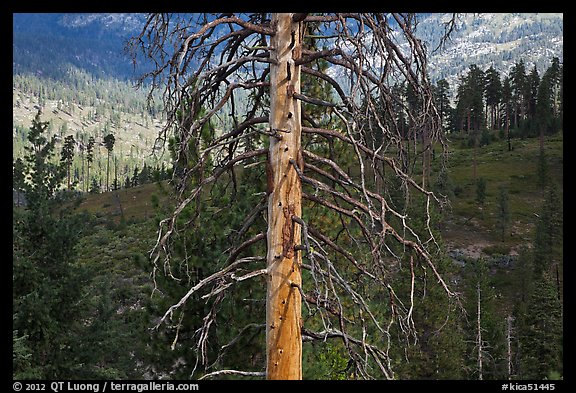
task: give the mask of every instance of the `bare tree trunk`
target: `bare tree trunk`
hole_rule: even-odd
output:
[[[478,357],[477,359],[479,376],[479,380],[483,380],[483,348],[481,322],[481,298],[480,285],[478,282],[477,287],[477,339]]]
[[[300,66],[294,65],[294,59],[301,57],[301,23],[293,23],[291,13],[273,14],[272,23],[276,28],[276,33],[271,40],[273,51],[271,55],[275,61],[270,67],[271,96],[270,127],[279,134],[281,138],[271,137],[269,153],[269,196],[268,202],[267,263],[268,275],[266,321],[267,362],[266,379],[302,379],[301,301],[301,255],[294,247],[300,244],[301,228],[293,220],[293,216],[301,217],[301,182],[293,164],[303,167],[301,147],[301,116],[300,101],[294,98],[292,94],[300,92]]]
[[[555,264],[556,276],[557,293],[557,297],[560,302],[562,300],[561,291],[561,282],[559,272],[559,264],[557,263]]]
[[[431,152],[432,146],[427,134],[428,131],[424,130],[423,132],[423,136],[422,140],[423,148],[422,163],[423,167],[422,174],[422,188],[426,188],[429,183],[430,170],[431,162]]]
[[[513,318],[510,314],[507,318],[507,352],[508,374],[508,379],[511,379],[512,375],[512,348],[511,344],[512,338],[512,326]]]
[[[86,187],[85,172],[84,153],[81,154],[81,158],[82,176],[81,174],[83,184],[82,187],[83,188],[85,189],[85,192],[87,192]]]
[[[509,130],[510,124],[510,114],[509,107],[510,106],[506,105],[506,126],[506,131],[508,146],[508,151],[511,151],[512,149],[511,145],[510,132],[510,128]]]
[[[110,152],[108,152],[107,160],[106,173],[106,191],[109,191],[109,166],[110,156]]]
[[[476,181],[477,177],[477,153],[479,141],[478,140],[478,136],[476,135],[476,131],[473,132],[474,142],[473,161],[473,180]]]
[[[423,134],[422,143],[422,183],[421,187],[425,189],[426,183],[426,168],[427,164],[426,159],[426,152],[427,154],[426,148],[425,137]]]

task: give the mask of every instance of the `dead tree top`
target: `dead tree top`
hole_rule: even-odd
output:
[[[415,14],[336,13],[332,14],[293,14],[291,21],[305,25],[304,45],[300,54],[293,60],[306,79],[301,92],[292,96],[302,102],[302,164],[293,163],[303,186],[304,209],[325,208],[339,217],[342,227],[336,236],[317,223],[298,218],[303,231],[303,244],[298,246],[306,257],[302,267],[312,274],[313,280],[299,287],[307,308],[324,327],[321,333],[303,329],[303,340],[342,339],[360,378],[371,378],[375,375],[366,362],[369,357],[384,378],[393,378],[388,355],[390,327],[395,323],[408,337],[417,335],[412,318],[414,304],[415,270],[420,269],[431,272],[431,280],[442,286],[449,298],[454,296],[436,266],[434,259],[440,249],[431,227],[431,208],[445,205],[445,199],[430,190],[428,183],[416,178],[417,163],[426,162],[435,143],[444,151],[445,141],[427,72],[426,48],[414,33]],[[152,254],[156,273],[172,274],[171,241],[174,234],[187,229],[177,225],[177,218],[185,208],[199,212],[204,190],[225,178],[236,186],[235,168],[239,166],[263,172],[268,150],[262,138],[281,139],[286,131],[269,127],[270,64],[275,62],[270,38],[276,33],[270,13],[232,14],[150,15],[141,33],[129,42],[132,52],[153,61],[152,69],[141,76],[140,83],[162,92],[167,121],[159,136],[160,141],[177,140],[176,161],[184,164],[173,174],[179,203],[171,216],[161,221],[156,245]],[[263,189],[262,199],[247,216],[218,265],[223,267],[191,287],[187,295],[169,309],[160,321],[166,321],[194,294],[201,294],[203,299],[216,299],[231,286],[266,273],[261,256],[245,257],[242,252],[265,238],[263,228],[256,236],[247,237],[248,230],[265,213],[266,197]],[[369,283],[388,295],[389,312],[384,321],[373,312],[368,295],[355,289],[358,279]],[[398,269],[409,269],[411,281],[409,296],[397,294],[389,279]],[[204,351],[210,325],[216,316],[208,317],[197,344],[199,361],[211,372],[210,364]],[[419,203],[425,228],[417,229],[411,216],[414,203]],[[212,124],[227,125],[207,137],[206,128]],[[365,337],[361,333],[369,327],[378,331],[379,337]],[[401,192],[406,203],[400,204],[391,197],[392,191]],[[345,163],[334,151],[335,145],[347,152]],[[389,175],[395,176],[400,189],[391,190]]]

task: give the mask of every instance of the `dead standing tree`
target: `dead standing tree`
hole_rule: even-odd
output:
[[[168,320],[196,293],[213,304],[196,336],[197,361],[206,367],[206,378],[223,374],[264,375],[270,379],[302,379],[302,341],[340,339],[349,354],[349,369],[359,378],[394,378],[389,355],[391,342],[390,329],[395,323],[406,336],[416,336],[413,315],[416,268],[428,271],[449,296],[454,296],[437,270],[432,257],[439,249],[430,227],[430,206],[444,201],[411,178],[405,140],[396,111],[400,108],[409,120],[412,135],[425,135],[427,143],[443,140],[427,74],[425,49],[413,33],[414,15],[397,14],[254,14],[150,15],[140,35],[131,40],[131,49],[154,60],[155,68],[140,79],[152,81],[152,90],[162,88],[167,120],[159,138],[165,141],[172,131],[179,141],[178,160],[188,164],[175,173],[179,204],[171,216],[160,222],[157,244],[153,250],[154,274],[172,275],[171,240],[177,232],[190,229],[177,225],[179,213],[191,206],[198,211],[205,189],[222,180],[236,182],[235,167],[266,168],[268,180],[267,199],[249,214],[230,249],[223,268],[197,282],[167,310],[157,326]],[[267,371],[211,370],[205,353],[223,292],[259,275],[267,277],[266,317]],[[385,169],[399,180],[406,200],[417,194],[423,202],[425,230],[415,230],[407,207],[397,208],[379,188],[386,182]],[[403,267],[402,260],[410,261],[410,295],[402,299],[392,288],[390,277]],[[301,92],[301,74],[327,87],[336,98],[328,101]],[[203,138],[202,128],[227,112],[234,123],[212,139]],[[407,83],[419,100],[416,110],[392,93],[392,84]],[[318,214],[334,214],[341,228],[336,232],[311,218],[305,220],[303,207]],[[241,256],[244,250],[265,238],[267,242],[266,266],[261,256]],[[267,205],[267,228],[246,239],[246,232]],[[303,105],[320,107],[324,113],[319,120],[300,112]],[[380,292],[388,302],[388,312],[374,310],[374,300]],[[270,147],[253,142],[255,135],[266,135]],[[302,321],[302,299],[307,309],[307,321]],[[302,270],[307,271],[310,279],[302,283]],[[353,166],[337,162],[343,155]],[[344,154],[333,153],[336,142]],[[305,46],[306,39],[313,39],[316,45]],[[320,60],[329,67],[318,67]],[[313,148],[321,144],[330,148]],[[337,124],[338,128],[322,127]]]

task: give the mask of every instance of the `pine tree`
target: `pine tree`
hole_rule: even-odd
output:
[[[540,82],[540,77],[535,64],[531,71],[527,76],[527,81],[526,79],[527,87],[527,117],[530,121],[530,125],[534,119],[536,115],[536,107],[538,91],[539,86]],[[532,134],[535,135],[536,133]]]
[[[513,127],[517,128],[521,126],[521,123],[525,118],[527,111],[527,107],[528,85],[525,64],[522,59],[515,63],[510,72],[510,79],[512,92],[513,110]]]
[[[135,166],[133,172],[133,174],[131,180],[131,186],[134,187],[140,185],[139,178],[139,173],[138,168],[139,167]]]
[[[106,178],[106,191],[110,190],[109,189],[109,167],[110,159],[114,146],[115,142],[115,138],[113,134],[109,133],[111,134],[107,134],[104,138],[104,144],[107,150],[107,157]]]
[[[490,108],[490,121],[488,124],[489,128],[493,129],[497,129],[500,121],[498,108],[499,108],[502,98],[502,86],[499,73],[492,66],[485,72],[486,84],[486,106]]]
[[[436,102],[441,120],[441,124],[444,129],[448,131],[449,127],[448,122],[450,119],[452,109],[451,107],[449,93],[450,95],[450,86],[448,82],[444,79],[439,79],[436,83],[435,89],[434,90]]]
[[[14,370],[14,375],[33,375],[42,379],[66,379],[70,377],[71,360],[69,356],[70,341],[69,328],[73,324],[83,281],[81,268],[74,264],[75,246],[80,234],[84,217],[68,215],[66,210],[61,209],[55,196],[66,175],[62,166],[54,163],[55,136],[48,140],[44,135],[49,123],[41,121],[39,112],[32,123],[28,137],[29,143],[24,163],[24,172],[30,176],[23,186],[28,202],[25,209],[14,208],[13,213],[13,334],[18,336],[15,351],[30,351],[25,355],[14,353],[18,357],[25,356],[30,362]]]
[[[552,372],[563,374],[563,332],[561,304],[557,297],[555,285],[548,275],[543,275],[536,281],[527,305],[527,311],[522,322],[523,328],[520,332],[520,365],[519,376],[523,379],[541,379],[548,378]]]
[[[543,206],[542,211],[536,226],[534,245],[535,267],[536,274],[540,275],[548,272],[555,262],[560,263],[563,259],[558,255],[562,252],[563,234],[563,206],[557,187],[552,183],[548,189],[546,197]]]
[[[64,143],[62,147],[61,154],[61,161],[66,168],[67,176],[67,189],[71,191],[71,175],[70,171],[74,156],[74,152],[75,146],[76,141],[72,135],[68,135],[64,140]]]
[[[562,75],[561,68],[559,64],[558,58],[554,58],[551,65],[544,74],[539,84],[537,91],[537,101],[535,109],[537,124],[540,132],[541,144],[541,148],[543,148],[543,141],[544,135],[550,135],[558,131],[561,127],[560,125],[562,121],[560,114],[560,94],[562,91]]]
[[[463,287],[464,303],[468,315],[467,334],[468,338],[467,343],[468,366],[472,371],[469,378],[480,379],[499,379],[506,375],[508,369],[504,367],[506,356],[506,344],[504,322],[497,310],[496,293],[490,278],[487,261],[480,259],[469,259],[465,266]]]
[[[100,185],[96,177],[93,177],[91,182],[91,186],[89,192],[89,193],[94,194],[100,193],[101,189]]]
[[[561,119],[561,112],[562,114],[561,106],[562,96],[563,74],[563,66],[561,65],[558,57],[553,57],[550,66],[546,72],[549,76],[552,89],[553,114],[556,119]]]
[[[94,155],[94,150],[95,140],[93,136],[89,136],[88,142],[86,150],[87,154],[86,153],[87,167],[87,174],[85,183],[86,185],[86,191],[88,191],[88,187],[90,176],[90,168],[93,161]]]
[[[474,63],[469,68],[468,74],[461,78],[461,83],[458,89],[456,112],[457,120],[461,126],[465,125],[465,128],[468,133],[469,139],[474,148],[473,163],[473,179],[476,180],[477,170],[477,152],[479,141],[478,133],[484,124],[484,95],[486,88],[486,82],[484,72],[478,68]]]
[[[486,89],[485,74],[479,67],[473,64],[469,68],[468,74],[464,78],[465,87],[464,88],[466,113],[467,117],[468,129],[476,131],[480,130],[484,123],[484,94]]]
[[[142,185],[148,183],[150,179],[150,173],[149,168],[145,162],[142,168],[142,169],[138,175],[138,183]]]
[[[532,253],[522,252],[516,267],[518,280],[516,315],[518,338],[518,376],[524,379],[538,379],[549,378],[553,375],[562,375],[563,367],[562,284],[559,273],[562,262],[563,224],[562,202],[556,187],[552,184],[548,190],[536,228],[534,242],[534,247]]]
[[[22,191],[24,190],[25,185],[26,173],[24,161],[20,158],[17,158],[13,164],[13,189],[16,193],[17,197],[16,206],[20,206],[22,201],[21,198]]]
[[[505,77],[502,86],[502,102],[505,108],[505,122],[504,126],[506,133],[507,143],[508,147],[508,151],[512,151],[511,137],[510,132],[511,119],[512,107],[512,89],[510,79],[511,78]]]

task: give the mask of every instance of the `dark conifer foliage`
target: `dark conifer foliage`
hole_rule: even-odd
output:
[[[27,201],[25,208],[14,207],[13,226],[13,334],[21,349],[22,357],[14,359],[15,365],[14,376],[20,378],[61,379],[71,377],[72,364],[68,352],[70,336],[68,332],[74,324],[82,286],[86,280],[80,267],[74,265],[75,245],[78,240],[83,223],[78,216],[68,215],[66,211],[59,208],[58,200],[67,195],[56,192],[66,176],[66,167],[50,162],[54,152],[54,137],[49,139],[44,136],[49,123],[42,121],[39,113],[33,121],[28,136],[27,154],[23,165],[19,165],[17,179],[26,178],[24,182],[19,181],[18,187],[23,190]]]

